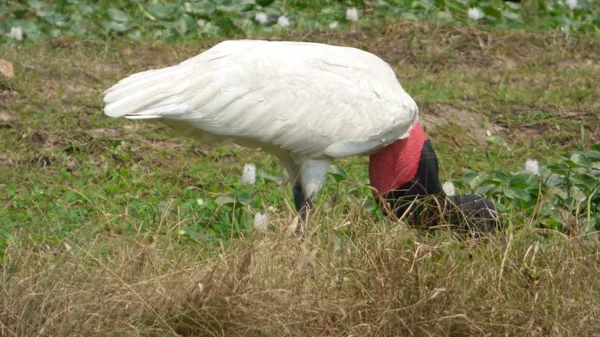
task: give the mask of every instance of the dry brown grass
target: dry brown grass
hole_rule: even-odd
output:
[[[592,336],[600,332],[600,282],[596,276],[600,271],[600,258],[596,246],[584,240],[532,229],[478,240],[457,238],[447,232],[427,233],[403,229],[385,229],[358,216],[347,220],[352,224],[337,229],[333,220],[318,217],[312,220],[313,232],[305,237],[290,237],[285,232],[257,233],[235,241],[215,254],[206,254],[200,247],[149,232],[130,237],[100,236],[93,242],[79,245],[68,241],[54,247],[9,246],[2,268],[0,316],[0,336],[312,336],[494,336],[498,335],[555,336]],[[280,220],[276,228],[286,228],[286,220]]]

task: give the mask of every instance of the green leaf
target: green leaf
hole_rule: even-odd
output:
[[[550,218],[551,219],[546,219],[542,221],[545,227],[552,229],[559,230],[562,228],[562,221],[556,219]]]
[[[132,40],[137,41],[141,41],[142,37],[141,31],[138,29],[134,29],[136,30],[130,31],[126,36]]]
[[[551,172],[559,175],[566,176],[569,174],[570,170],[569,166],[563,162],[561,163],[549,165],[547,167]]]
[[[491,185],[484,185],[486,186],[481,186],[477,188],[476,193],[482,195],[492,195],[498,192],[498,187]]]
[[[219,28],[222,34],[226,36],[230,36],[237,33],[241,32],[241,30],[236,26],[232,20],[228,18],[220,17],[213,21],[212,22],[215,26]]]
[[[233,13],[235,14],[243,12],[246,7],[245,3],[241,1],[222,1],[218,3],[217,8],[218,11],[224,13]]]
[[[113,21],[102,21],[102,26],[108,31],[124,32],[127,30],[128,26],[127,24],[119,22]]]
[[[373,212],[373,211],[377,210],[378,206],[377,203],[372,200],[368,199],[363,204],[363,208],[369,212]]]
[[[215,200],[215,201],[217,205],[225,205],[230,204],[232,205],[237,203],[245,205],[249,204],[251,201],[251,197],[249,194],[245,193],[233,194],[235,193],[229,193],[221,195]]]
[[[159,19],[166,20],[173,19],[177,11],[177,9],[176,5],[164,5],[157,3],[150,5],[147,10],[151,15]]]
[[[504,172],[499,171],[495,171],[493,174],[496,179],[501,182],[505,183],[509,181],[512,177],[512,175]]]
[[[499,142],[500,141],[500,137],[496,135],[491,135],[493,136],[489,136],[486,138],[486,142],[490,144],[495,144]]]
[[[479,173],[471,171],[463,175],[464,176],[460,178],[460,181],[465,184],[469,184],[470,186],[471,181],[477,177]]]
[[[46,17],[56,14],[57,8],[56,4],[51,4],[51,5],[37,9],[36,8],[36,12],[37,16],[45,18]]]
[[[518,189],[522,189],[537,188],[538,186],[537,179],[535,179],[533,175],[529,173],[519,173],[519,174],[512,176],[510,180],[509,185],[510,187]]]
[[[597,162],[600,161],[600,151],[585,151],[584,154],[587,158],[589,160],[593,162]]]
[[[577,185],[580,189],[585,191],[589,193],[600,186],[600,180],[596,177],[592,176],[588,174],[577,173],[573,173],[571,177],[571,181]]]
[[[516,188],[512,188],[508,187],[510,188],[505,188],[504,191],[505,196],[509,198],[510,199],[518,199],[527,202],[531,201],[531,197],[530,194],[525,191],[521,189]]]
[[[583,154],[577,153],[575,154],[574,154],[570,157],[570,161],[577,165],[578,167],[589,168],[593,165],[591,163]]]
[[[592,150],[600,152],[600,143],[592,145],[590,147]]]
[[[216,35],[220,34],[220,28],[216,26],[208,23],[202,31],[203,33],[211,35]]]
[[[39,24],[33,21],[21,20],[16,20],[10,23],[9,22],[10,26],[20,27],[26,34],[30,34],[35,33],[39,31]]]
[[[98,11],[98,5],[94,4],[83,4],[78,8],[78,12],[81,14],[93,14]]]
[[[470,188],[473,190],[475,189],[486,182],[487,179],[488,181],[488,175],[484,173],[480,173],[480,174],[473,178],[469,184]]]
[[[500,19],[502,14],[500,10],[493,6],[482,6],[481,9],[483,13],[487,16],[492,17],[498,19]]]
[[[560,214],[553,204],[547,200],[542,203],[542,205],[539,209],[539,214],[543,216],[551,216],[556,218],[560,218]]]
[[[68,21],[67,17],[63,16],[64,15],[57,13],[53,13],[55,14],[50,15],[45,18],[46,21],[57,26],[62,27],[66,26],[68,22]]]
[[[506,2],[503,3],[508,7],[516,11],[519,11],[521,9],[521,5],[518,3],[506,1]]]
[[[173,23],[173,27],[179,34],[179,35],[183,36],[187,33],[193,28],[191,27],[196,27],[196,23],[190,15],[184,14],[178,19]]]
[[[240,193],[236,195],[237,201],[241,204],[246,205],[250,203],[252,199],[251,200],[251,196],[247,193]]]
[[[159,213],[162,213],[167,210],[167,208],[169,204],[170,203],[166,201],[162,201],[157,204],[157,209]]]
[[[256,3],[261,6],[264,7],[266,7],[272,4],[275,0],[256,0]]]
[[[217,205],[220,205],[233,204],[236,202],[235,195],[236,194],[230,193],[226,194],[224,194],[219,196],[215,201]]]
[[[216,4],[210,1],[204,0],[206,1],[201,1],[197,3],[192,3],[194,4],[187,2],[185,4],[185,10],[186,12],[203,16],[208,19],[211,15],[212,16],[216,9]]]
[[[347,174],[345,170],[339,166],[337,165],[330,165],[327,171],[330,176],[337,182],[341,181],[346,180],[347,176]]]
[[[278,177],[272,175],[262,168],[259,168],[257,171],[257,175],[262,178],[266,181],[276,182],[276,183],[280,181],[281,179]]]
[[[107,11],[108,15],[115,21],[125,23],[129,21],[130,19],[128,15],[123,11],[119,9],[110,7]]]
[[[504,18],[509,20],[518,22],[522,22],[522,19],[519,13],[517,13],[510,11],[502,11],[503,16]]]
[[[36,11],[38,11],[42,9],[44,3],[42,1],[34,0],[28,0],[28,4],[30,8]]]
[[[251,11],[255,8],[255,4],[251,3],[245,3],[243,7],[241,9],[242,12],[247,12]]]

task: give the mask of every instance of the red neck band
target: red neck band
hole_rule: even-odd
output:
[[[398,140],[370,156],[369,166],[370,184],[376,190],[374,196],[384,195],[408,182],[414,178],[418,169],[422,148],[428,138],[419,122],[413,126],[408,138]]]

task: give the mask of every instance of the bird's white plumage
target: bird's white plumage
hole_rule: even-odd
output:
[[[294,197],[312,201],[320,187],[331,159],[373,152],[401,138],[406,138],[417,119],[418,110],[414,101],[402,88],[390,66],[375,55],[357,49],[312,43],[252,41],[225,41],[204,52],[175,66],[142,72],[125,78],[105,92],[105,112],[108,116],[135,119],[158,120],[174,128],[178,134],[194,136],[204,141],[224,143],[231,141],[243,146],[258,146],[275,155],[282,161],[291,177],[302,186],[302,192]]]
[[[223,42],[197,56],[172,67],[138,73],[124,79],[105,92],[105,112],[108,116],[135,119],[153,119],[160,118],[177,129],[204,139],[218,141],[232,141],[244,146],[260,146],[269,151],[287,150],[293,155],[299,155],[317,159],[336,158],[367,153],[406,136],[417,118],[417,105],[403,89],[389,65],[374,55],[357,49],[312,43],[252,41],[243,40]]]

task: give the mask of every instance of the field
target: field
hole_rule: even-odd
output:
[[[310,41],[352,46],[375,53],[391,64],[402,84],[420,106],[421,117],[438,153],[442,181],[453,181],[460,192],[484,191],[502,209],[504,229],[477,239],[461,236],[449,230],[423,231],[386,219],[370,198],[365,158],[350,158],[333,166],[304,236],[289,235],[289,228],[297,222],[287,178],[277,160],[259,151],[233,147],[210,148],[186,138],[173,137],[164,126],[109,119],[102,114],[102,92],[123,77],[139,71],[179,63],[226,38],[215,35],[166,41],[155,39],[56,37],[33,43],[7,43],[0,46],[0,58],[13,64],[15,77],[0,77],[0,336],[591,336],[600,334],[599,182],[600,142],[600,39],[595,33],[570,33],[554,30],[510,29],[501,25],[480,27],[382,18],[372,23],[333,30],[297,28],[264,33],[234,32],[233,37]],[[243,165],[255,163],[259,171],[255,184],[241,184]],[[267,214],[270,228],[266,233],[252,228],[256,213]],[[527,158],[539,161],[540,175],[524,172]],[[563,178],[553,185],[546,179],[553,174]]]

